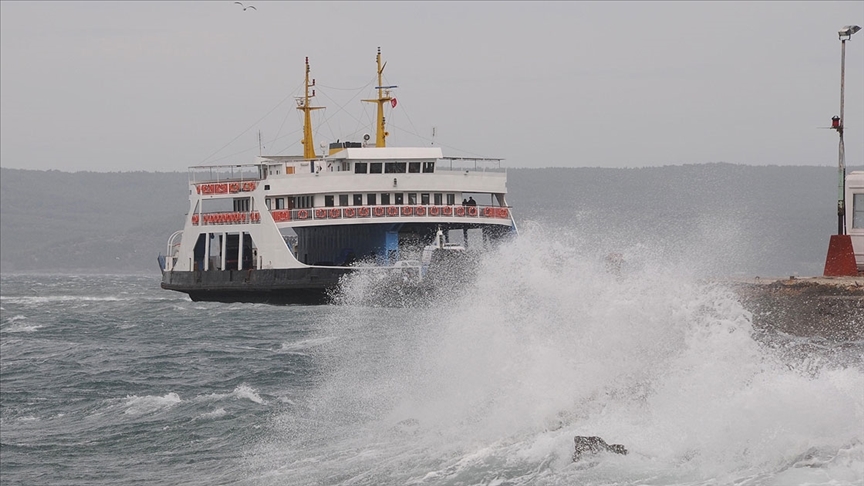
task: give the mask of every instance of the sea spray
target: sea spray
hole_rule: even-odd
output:
[[[642,245],[614,247],[625,257],[621,271],[610,271],[604,258],[612,247],[585,242],[571,233],[531,232],[485,256],[470,286],[421,308],[378,308],[354,305],[337,306],[318,330],[322,339],[317,356],[323,371],[318,384],[297,409],[274,419],[271,433],[248,458],[258,480],[298,484],[464,484],[704,484],[741,482],[753,478],[795,478],[797,464],[815,461],[836,477],[862,481],[864,431],[853,425],[864,423],[864,378],[859,363],[807,374],[790,367],[754,336],[750,316],[729,289],[699,280],[694,264]],[[573,435],[595,435],[626,446],[632,453],[625,457],[606,457],[588,466],[571,463]],[[354,288],[349,279],[342,290],[344,295],[368,290],[368,280]]]

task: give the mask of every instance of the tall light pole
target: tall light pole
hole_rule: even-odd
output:
[[[846,41],[850,39],[852,35],[859,31],[862,27],[855,25],[847,25],[838,31],[839,38],[841,42],[841,66],[840,89],[840,116],[832,118],[832,128],[838,132],[839,136],[838,161],[839,174],[838,193],[838,235],[845,235],[845,184],[846,172],[844,138],[844,121],[845,69],[845,63]]]

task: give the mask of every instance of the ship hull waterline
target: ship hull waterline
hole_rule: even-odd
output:
[[[341,277],[356,270],[351,268],[309,267],[297,269],[256,269],[234,270],[180,271],[163,271],[161,288],[188,294],[191,300],[230,303],[306,304],[327,304],[330,300],[330,293],[337,288]]]

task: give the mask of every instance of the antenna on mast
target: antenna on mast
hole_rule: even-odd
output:
[[[385,129],[384,104],[389,102],[394,109],[396,105],[396,99],[391,96],[390,90],[398,87],[396,86],[383,86],[382,76],[386,61],[382,66],[381,59],[381,50],[379,46],[376,59],[377,67],[377,86],[374,88],[378,90],[378,99],[366,99],[361,101],[373,103],[377,104],[376,141],[376,147],[386,147],[386,138],[389,134]]]
[[[431,145],[434,145],[435,141],[436,131],[437,133],[437,127],[432,126],[432,140]]]
[[[303,136],[302,142],[304,149],[304,159],[315,159],[316,157],[312,131],[311,116],[311,111],[324,108],[320,107],[311,106],[310,102],[311,98],[315,97],[315,89],[309,90],[315,86],[315,80],[312,78],[310,84],[310,71],[309,58],[305,57],[305,80],[304,85],[305,87],[304,96],[296,98],[297,102],[297,109],[304,113]]]
[[[259,156],[263,155],[263,151],[262,138],[261,131],[259,128],[258,133],[259,155]]]

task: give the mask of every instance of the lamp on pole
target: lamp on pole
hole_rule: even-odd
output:
[[[847,25],[838,31],[839,39],[841,42],[841,66],[840,89],[840,115],[832,118],[832,128],[838,132],[839,136],[838,161],[839,176],[838,199],[838,235],[845,235],[845,184],[846,172],[844,138],[844,106],[845,84],[845,63],[846,41],[850,39],[852,35],[861,30],[861,27],[856,25]]]

